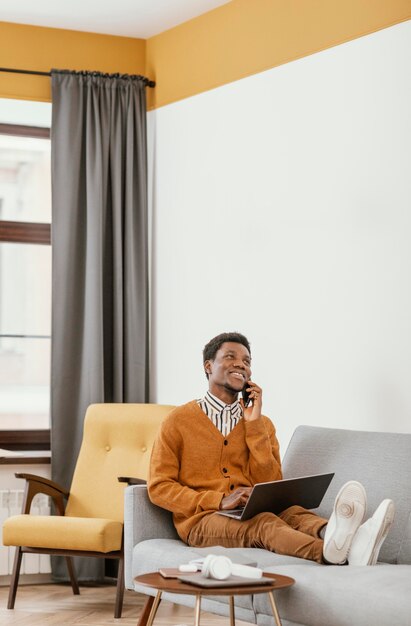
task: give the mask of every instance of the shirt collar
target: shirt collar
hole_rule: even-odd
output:
[[[233,403],[228,405],[215,396],[209,391],[207,391],[203,400],[208,403],[214,410],[218,411],[229,410],[232,414],[236,414],[237,412],[242,413],[241,405],[238,399]]]

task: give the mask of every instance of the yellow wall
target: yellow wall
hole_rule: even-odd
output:
[[[6,68],[48,71],[52,68],[78,70],[93,70],[134,74],[145,74],[145,51],[146,45],[144,40],[49,28],[37,27],[0,22],[0,66]],[[51,101],[50,79],[46,77],[0,73],[0,97],[45,101]]]
[[[156,89],[147,89],[149,109],[162,106],[265,70],[378,30],[411,18],[411,0],[233,0],[227,4],[147,40],[13,24],[0,22],[0,65],[4,67],[48,71],[53,67],[60,69],[76,69],[143,74],[157,81]],[[50,80],[46,78],[0,73],[0,97],[6,97],[50,101]]]
[[[411,0],[233,0],[231,2],[170,30],[148,39],[146,54],[147,59],[146,74],[156,80],[157,86],[147,94],[149,99],[149,108],[158,107],[228,83],[350,40],[411,18]]]

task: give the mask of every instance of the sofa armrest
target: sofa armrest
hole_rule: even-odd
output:
[[[124,503],[125,507],[124,514],[124,550],[125,572],[125,584],[127,589],[134,589],[131,575],[132,559],[134,546],[145,540],[159,538],[164,538],[179,539],[173,523],[171,513],[151,503],[148,496],[147,487],[143,485],[133,485],[126,488],[124,492]]]

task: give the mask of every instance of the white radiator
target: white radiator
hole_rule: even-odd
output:
[[[21,514],[24,491],[20,490],[0,490],[0,528],[7,518],[13,515]],[[50,573],[50,557],[47,555],[31,554],[24,554],[20,574],[37,574]],[[0,543],[0,575],[8,575],[12,573],[15,547],[7,547]],[[37,494],[34,498],[31,507],[31,514],[45,515],[50,514],[50,508],[49,497],[43,494]]]

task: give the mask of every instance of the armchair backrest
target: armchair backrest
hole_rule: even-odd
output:
[[[91,404],[85,415],[83,438],[73,478],[66,510],[66,516],[101,518],[122,521],[124,516],[124,483],[118,483],[117,476],[126,476],[147,479],[148,475],[151,450],[162,420],[174,407],[166,405],[146,404],[117,404]]]

